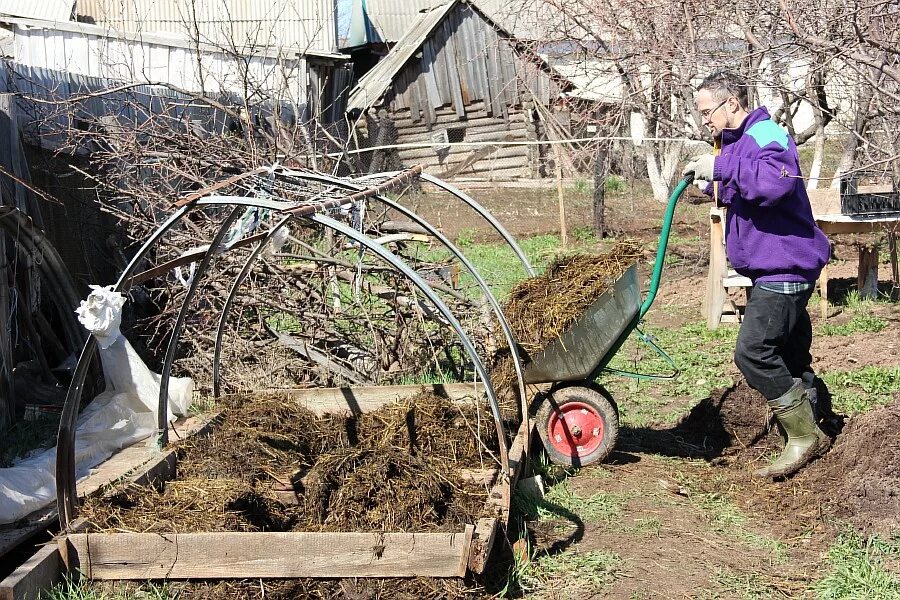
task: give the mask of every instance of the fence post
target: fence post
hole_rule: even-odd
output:
[[[558,198],[561,246],[564,250],[567,246],[567,231],[563,185],[562,152],[561,143],[555,143],[554,145],[556,160],[556,171]]]
[[[595,154],[594,168],[593,209],[593,221],[595,233],[598,240],[603,238],[605,231],[605,185],[608,167],[606,143],[600,141]]]

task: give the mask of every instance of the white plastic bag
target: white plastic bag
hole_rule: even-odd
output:
[[[156,431],[160,376],[146,366],[120,331],[121,311],[125,298],[111,287],[91,286],[92,292],[76,311],[82,324],[97,338],[107,389],[96,397],[80,415],[76,425],[75,460],[78,479],[85,477],[91,469],[120,449],[152,435]],[[56,497],[55,474],[56,449],[49,449],[24,458],[10,468],[0,469],[0,523],[10,523],[20,519],[52,502]],[[178,415],[186,415],[192,399],[193,383],[192,378],[170,378],[167,417],[170,422]]]

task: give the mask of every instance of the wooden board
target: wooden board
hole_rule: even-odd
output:
[[[812,211],[814,216],[834,214],[841,214],[840,194],[839,190],[825,189],[807,190],[808,195]]]
[[[468,561],[468,568],[474,573],[479,574],[483,573],[486,567],[496,535],[498,527],[498,520],[495,518],[482,518],[476,523]]]
[[[281,393],[289,395],[302,406],[319,415],[329,413],[349,412],[356,415],[375,410],[387,404],[398,400],[410,398],[422,392],[430,392],[457,402],[462,402],[481,397],[484,392],[484,386],[479,384],[436,384],[432,385],[408,385],[331,388],[316,388],[301,390],[268,390],[267,393]]]
[[[60,539],[60,552],[68,558],[68,570],[79,569],[88,579],[192,579],[340,577],[459,577],[465,574],[474,527],[470,525],[461,533],[302,533],[244,532],[172,534],[73,534]]]
[[[43,547],[10,575],[0,583],[0,600],[37,600],[42,592],[59,582],[63,580],[63,565],[58,548],[54,543]]]

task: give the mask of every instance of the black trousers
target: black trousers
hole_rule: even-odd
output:
[[[812,387],[814,376],[811,366],[812,358],[810,351],[812,339],[812,331],[807,305],[813,290],[792,294],[781,294],[754,286],[747,304],[743,321],[739,333],[735,353],[735,363],[750,385],[770,400],[780,397],[793,387],[796,379],[801,379],[806,387]]]

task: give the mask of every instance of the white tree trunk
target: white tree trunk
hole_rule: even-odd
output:
[[[818,189],[818,183],[821,175],[821,171],[825,147],[825,132],[820,119],[817,128],[815,138],[814,154],[809,174],[807,189],[812,190]]]
[[[671,183],[680,165],[684,144],[680,142],[652,142],[644,141],[643,145],[647,164],[647,168],[654,199],[662,203],[667,202],[671,191]],[[662,159],[662,164],[660,167],[660,154]]]
[[[668,185],[660,170],[655,150],[655,143],[644,142],[644,148],[648,174],[654,199],[660,202],[665,202],[668,196]]]

